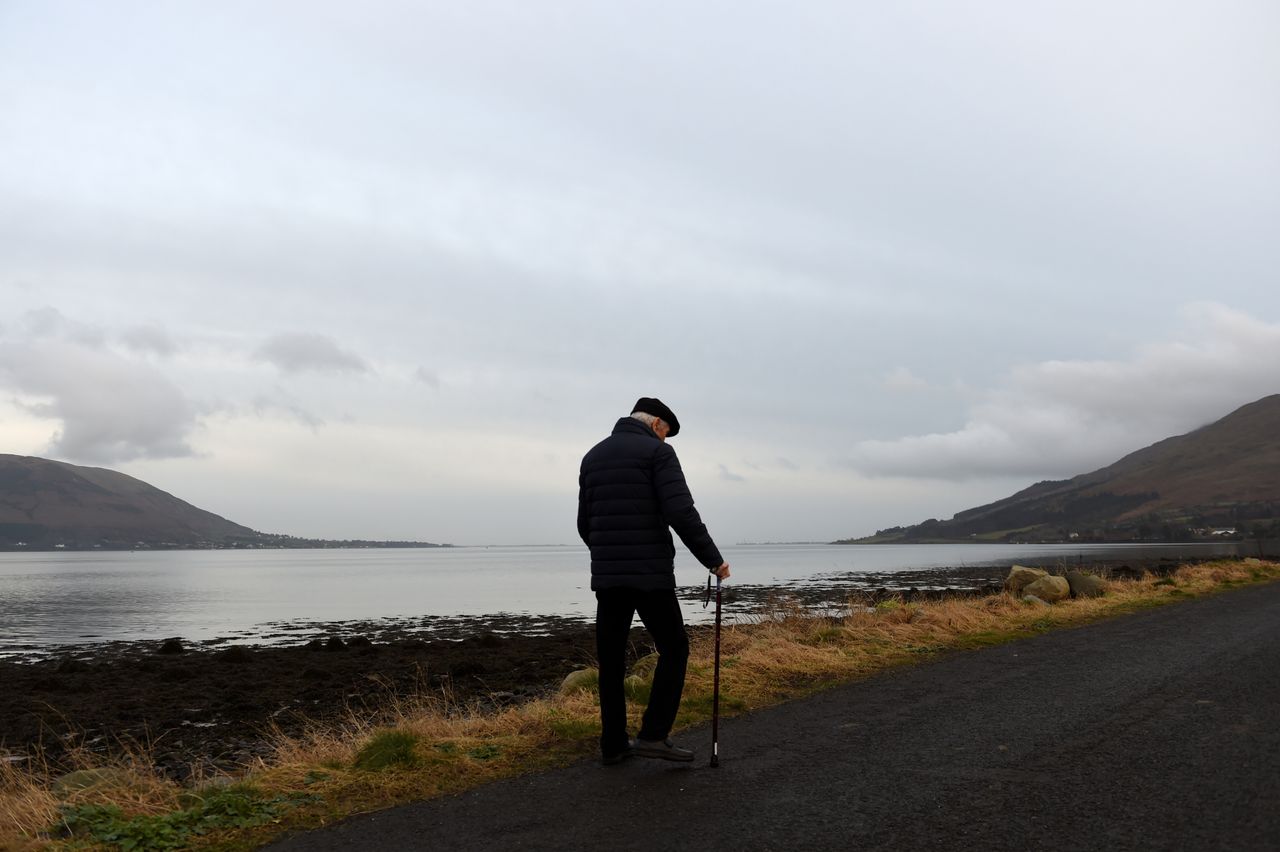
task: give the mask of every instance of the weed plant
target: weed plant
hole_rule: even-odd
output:
[[[252,849],[287,830],[311,828],[347,814],[450,793],[537,768],[564,764],[596,752],[599,729],[597,697],[591,690],[495,709],[457,703],[448,694],[426,693],[394,697],[378,715],[352,711],[342,724],[314,725],[298,737],[276,732],[274,755],[246,767],[238,784],[184,790],[152,770],[146,750],[135,750],[109,764],[84,752],[74,756],[72,768],[107,770],[84,776],[89,783],[76,789],[59,788],[55,781],[69,767],[25,766],[0,760],[0,849],[74,848],[141,849],[195,848]],[[948,650],[980,648],[1054,629],[1247,584],[1280,579],[1280,564],[1250,560],[1184,566],[1169,578],[1110,581],[1102,598],[1067,600],[1049,607],[1026,604],[1005,594],[919,603],[895,599],[874,604],[854,598],[842,613],[816,617],[798,603],[779,597],[761,617],[726,627],[722,634],[721,712],[729,714],[760,708]],[[713,640],[702,630],[693,637],[686,687],[676,725],[688,727],[710,718]],[[643,681],[651,677],[651,659],[633,673]],[[641,704],[629,705],[632,727],[638,726]]]

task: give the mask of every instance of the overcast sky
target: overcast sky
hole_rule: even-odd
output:
[[[1158,439],[1193,429],[1280,388],[1280,4],[1260,2],[553,2],[0,2],[0,450],[119,469],[254,529],[306,536],[416,539],[464,544],[573,542],[578,460],[642,394],[661,397],[682,419],[675,445],[703,515],[718,542],[826,540],[952,514],[1042,480],[1087,472]]]

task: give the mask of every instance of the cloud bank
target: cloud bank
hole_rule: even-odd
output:
[[[0,343],[0,385],[19,394],[16,404],[37,418],[58,420],[62,424],[52,435],[47,452],[54,457],[96,464],[109,464],[145,458],[158,459],[188,456],[194,454],[187,438],[196,424],[195,411],[180,389],[152,366],[126,359],[108,350],[68,340],[48,340],[25,343]]]
[[[958,480],[999,476],[1064,477],[1086,472],[1168,436],[1186,432],[1225,416],[1237,407],[1280,390],[1280,324],[1269,324],[1214,303],[1197,303],[1184,307],[1188,339],[1141,346],[1128,360],[1049,360],[1013,368],[1003,386],[987,391],[971,404],[966,424],[956,431],[859,442],[849,463],[867,475]]]

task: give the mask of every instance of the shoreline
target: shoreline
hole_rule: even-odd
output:
[[[312,725],[338,723],[354,714],[372,717],[398,700],[426,695],[480,708],[499,708],[553,694],[566,674],[594,663],[595,653],[593,622],[582,617],[501,615],[312,623],[296,630],[281,630],[289,644],[221,640],[188,643],[180,639],[124,641],[50,647],[33,659],[0,658],[0,756],[7,752],[9,762],[61,762],[78,749],[104,755],[142,748],[165,776],[181,782],[192,776],[231,772],[270,752],[275,731],[294,736]],[[907,602],[981,596],[998,590],[1008,566],[968,566],[957,568],[837,575],[777,586],[725,586],[725,607],[733,621],[750,622],[783,610],[817,616],[894,597]],[[1089,567],[1114,578],[1169,573],[1186,561],[1164,560]],[[650,639],[636,620],[629,651],[633,660],[652,652]],[[703,588],[679,588],[682,600],[701,602]],[[711,629],[709,623],[690,623],[689,633],[694,640]]]
[[[109,659],[147,650],[175,637],[189,648],[215,650],[237,645],[266,648],[295,647],[334,635],[360,635],[375,641],[397,641],[407,638],[461,640],[478,633],[531,636],[547,634],[593,622],[591,615],[497,612],[461,615],[432,615],[324,620],[269,621],[222,635],[197,638],[181,634],[140,638],[94,638],[46,643],[16,640],[0,645],[0,663],[36,663],[43,660],[89,655]],[[845,605],[852,596],[900,594],[908,600],[927,600],[942,595],[975,593],[999,585],[1013,563],[1049,569],[1059,569],[1081,564],[1115,577],[1139,576],[1143,572],[1164,573],[1180,565],[1212,561],[1222,556],[1111,558],[1086,559],[1082,553],[1067,561],[1059,555],[1030,556],[982,564],[870,571],[837,571],[769,584],[746,584],[730,581],[724,588],[727,615],[750,618],[771,609],[780,598],[818,612]],[[683,602],[700,603],[705,593],[704,585],[678,587],[676,592]],[[690,625],[700,623],[695,613],[686,612]]]

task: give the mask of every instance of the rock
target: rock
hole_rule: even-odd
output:
[[[632,667],[632,674],[643,679],[651,679],[656,669],[659,657],[658,653],[651,653],[637,660]]]
[[[1004,583],[1005,590],[1016,597],[1020,596],[1025,588],[1038,579],[1049,575],[1044,570],[1018,565],[1013,565]]]
[[[185,648],[179,638],[168,638],[163,641],[156,653],[163,655],[175,655],[185,653]]]
[[[595,668],[587,668],[572,672],[566,676],[560,687],[560,694],[567,695],[582,692],[598,692],[599,680],[599,671]]]
[[[109,786],[128,787],[132,779],[129,773],[119,769],[103,768],[89,768],[74,771],[63,775],[56,779],[51,786],[51,790],[56,796],[65,797],[72,793],[89,789]]]
[[[251,651],[243,645],[234,645],[220,651],[216,655],[218,659],[224,662],[236,664],[241,664],[249,662],[253,659]]]
[[[1086,598],[1099,597],[1105,594],[1106,590],[1105,581],[1096,576],[1077,571],[1068,571],[1065,575],[1072,596],[1078,598]]]
[[[1038,606],[1051,606],[1047,602],[1036,596],[1027,594],[1020,598],[1022,602]]]
[[[215,775],[204,780],[198,792],[207,793],[224,790],[241,782],[237,779],[227,775]]]
[[[324,645],[324,650],[332,652],[341,651],[346,647],[346,643],[338,636],[331,636]]]
[[[1036,597],[1048,603],[1053,603],[1068,598],[1071,592],[1070,586],[1066,578],[1046,575],[1025,586],[1023,590],[1023,594]]]

